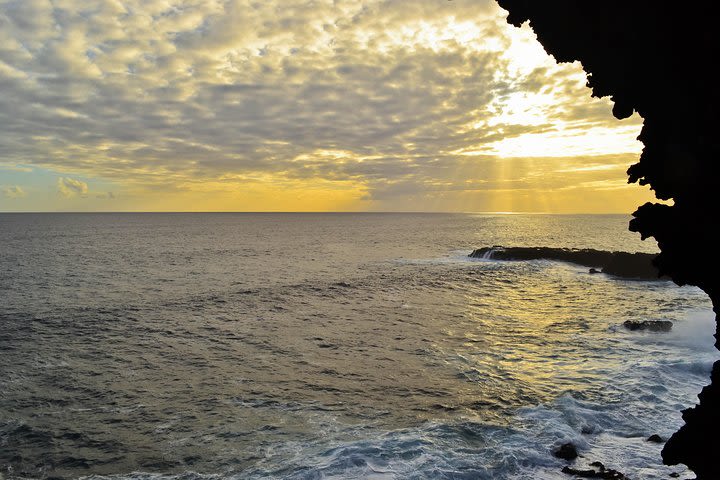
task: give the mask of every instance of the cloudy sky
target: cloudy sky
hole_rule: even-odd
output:
[[[506,14],[492,0],[23,0],[0,0],[0,211],[109,210],[251,211],[370,210],[581,212],[629,212],[652,196],[645,188],[625,185],[625,172],[642,148],[636,139],[641,122],[637,115],[621,122],[613,119],[608,99],[591,99],[580,64],[558,64],[542,50],[529,27],[518,29],[504,23]]]

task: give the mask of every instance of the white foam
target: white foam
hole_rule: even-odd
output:
[[[710,310],[697,310],[688,312],[683,320],[675,323],[670,334],[664,337],[660,337],[660,341],[680,347],[685,347],[696,352],[713,353],[716,357],[719,353],[714,346],[714,337],[712,336],[715,331],[716,326],[714,313]]]

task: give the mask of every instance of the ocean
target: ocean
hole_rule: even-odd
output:
[[[586,267],[546,260],[508,261],[468,258],[473,249],[495,245],[591,248],[610,251],[656,252],[656,244],[627,231],[627,216],[363,213],[313,214],[0,214],[0,478],[222,479],[563,479],[565,461],[552,456],[557,446],[572,441],[581,454],[576,467],[597,460],[635,480],[693,476],[681,467],[662,466],[661,444],[645,441],[653,433],[667,439],[682,423],[679,411],[694,404],[719,354],[713,347],[713,316],[708,298],[698,289],[663,281],[639,281],[589,274]],[[671,332],[630,331],[621,325],[627,320],[671,320]]]

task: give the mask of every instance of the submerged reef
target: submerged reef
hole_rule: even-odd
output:
[[[528,20],[541,44],[559,62],[580,61],[588,76],[588,85],[596,97],[610,97],[614,103],[613,114],[619,119],[627,118],[635,111],[645,120],[639,139],[645,145],[639,161],[628,169],[629,182],[649,185],[659,200],[673,200],[673,204],[647,203],[634,211],[629,230],[641,233],[642,238],[655,237],[661,252],[654,261],[661,274],[669,275],[678,285],[696,285],[709,294],[717,315],[720,307],[720,255],[714,230],[720,211],[720,197],[717,190],[720,145],[718,105],[720,96],[713,64],[720,58],[717,21],[714,2],[694,1],[671,4],[646,0],[625,1],[621,0],[497,0],[501,7],[509,11],[508,22],[518,27]],[[686,424],[668,440],[662,452],[664,463],[671,465],[683,463],[693,470],[700,480],[720,478],[720,462],[716,457],[720,449],[720,362],[715,362],[710,385],[701,391],[699,405],[682,412]],[[720,349],[720,326],[718,322],[715,345]]]

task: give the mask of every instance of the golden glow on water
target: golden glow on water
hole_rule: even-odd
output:
[[[588,273],[586,268],[543,260],[519,262],[472,259],[457,247],[508,244],[652,250],[626,229],[627,216],[392,214],[278,214],[134,214],[0,215],[0,243],[5,247],[1,345],[0,411],[10,412],[11,420],[0,422],[0,432],[9,439],[0,451],[0,460],[29,477],[101,475],[187,478],[189,471],[234,478],[323,477],[367,478],[378,472],[364,467],[389,464],[398,477],[456,478],[459,471],[473,478],[505,478],[550,456],[547,445],[591,427],[586,453],[603,441],[635,443],[622,445],[621,460],[644,453],[643,470],[659,463],[659,445],[644,440],[659,427],[651,419],[668,418],[667,432],[679,427],[678,404],[691,405],[718,355],[707,332],[714,325],[708,297],[697,288],[679,288],[668,281],[626,281]],[[624,330],[624,319],[664,318],[674,322],[672,332],[657,334]],[[692,330],[691,309],[704,309],[707,319]],[[641,479],[621,462],[615,466]]]

